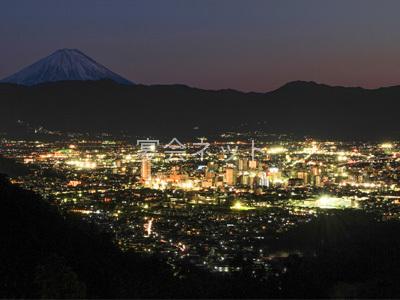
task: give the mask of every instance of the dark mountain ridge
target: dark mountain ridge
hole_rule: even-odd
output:
[[[228,130],[262,130],[272,133],[289,133],[300,137],[305,135],[326,139],[382,140],[399,138],[400,126],[397,115],[400,105],[400,86],[389,87],[370,90],[357,87],[334,87],[313,82],[298,81],[289,83],[274,91],[266,93],[246,93],[234,90],[206,90],[180,85],[122,85],[109,80],[98,81],[69,81],[46,83],[29,87],[9,84],[0,84],[0,98],[2,102],[0,126],[10,130],[18,119],[46,127],[53,130],[125,132],[134,135],[146,135],[174,137],[207,135]]]

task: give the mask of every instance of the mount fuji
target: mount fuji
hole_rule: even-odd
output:
[[[0,81],[6,83],[12,83],[22,85],[31,86],[47,82],[66,81],[83,81],[112,80],[120,84],[128,85],[132,85],[132,82],[113,72],[104,66],[100,64],[77,49],[61,49],[38,61],[16,73]]]

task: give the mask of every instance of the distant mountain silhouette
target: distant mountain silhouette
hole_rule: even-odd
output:
[[[104,131],[117,132],[124,131],[132,134],[171,137],[208,135],[228,130],[242,131],[253,130],[262,130],[272,133],[290,133],[300,137],[306,135],[318,138],[337,139],[356,139],[360,140],[373,139],[398,139],[400,135],[400,123],[397,116],[400,106],[400,86],[389,87],[371,90],[361,88],[337,87],[302,81],[291,82],[274,91],[266,93],[248,93],[232,90],[204,90],[181,85],[121,85],[109,80],[101,81],[69,81],[49,83],[30,87],[7,84],[0,84],[0,96],[2,100],[2,108],[0,112],[0,125],[5,129],[19,119],[51,129],[83,131]]]
[[[98,80],[107,79],[112,80],[121,84],[133,84],[130,81],[111,71],[77,49],[61,49],[56,51],[52,54],[42,59],[14,74],[2,80],[2,82],[12,83],[29,86],[49,82],[72,80]]]

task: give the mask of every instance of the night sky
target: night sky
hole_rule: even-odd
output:
[[[118,0],[110,1],[0,0],[0,79],[61,48],[78,48],[110,69],[135,82],[146,84],[163,84],[180,83],[202,88],[218,89],[231,88],[248,91],[268,91],[294,80],[310,80],[335,85],[374,87],[400,84],[400,0],[338,0],[332,1],[310,0],[249,0],[245,1],[225,0],[168,0],[150,1]]]

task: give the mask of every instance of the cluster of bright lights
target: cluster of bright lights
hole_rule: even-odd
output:
[[[198,190],[199,188],[193,180],[187,180],[175,182],[173,182],[155,177],[148,180],[146,180],[144,185],[151,188],[161,190],[165,190],[169,185],[174,187],[177,188],[187,190]]]
[[[344,186],[349,185],[356,187],[371,188],[378,188],[382,186],[381,184],[377,183],[364,183],[348,182],[344,182],[346,183],[341,183],[340,186]]]
[[[309,154],[313,154],[319,152],[323,153],[323,151],[318,149],[317,145],[313,145],[312,147],[307,147],[303,149],[303,153]]]
[[[380,148],[385,149],[392,149],[393,148],[393,144],[391,143],[384,143],[380,145]]]
[[[272,173],[278,173],[279,172],[279,168],[274,167],[270,167],[272,168],[269,168],[269,172]]]
[[[145,182],[145,186],[149,186],[153,188],[154,189],[162,190],[166,189],[167,185],[167,182],[165,180],[161,180],[157,179],[155,180],[148,180]]]
[[[177,185],[179,186],[183,189],[187,189],[189,190],[194,188],[194,186],[193,181],[189,180],[182,182],[179,184]]]
[[[78,169],[95,169],[97,166],[96,162],[89,161],[85,160],[86,161],[74,160],[70,160],[72,161],[67,161],[66,164],[74,167]]]
[[[348,208],[352,207],[352,201],[348,199],[333,197],[325,195],[324,195],[315,201],[315,206],[319,208],[328,209],[344,208]]]
[[[233,205],[233,206],[229,207],[233,210],[235,210],[244,211],[256,209],[253,207],[251,207],[244,204],[239,201],[236,201]]]
[[[145,235],[143,236],[147,237],[151,236],[152,232],[152,227],[154,219],[152,218],[150,218],[147,223],[144,224]]]
[[[284,153],[288,151],[286,148],[279,146],[275,147],[274,147],[267,149],[267,153],[270,154],[279,154]]]

